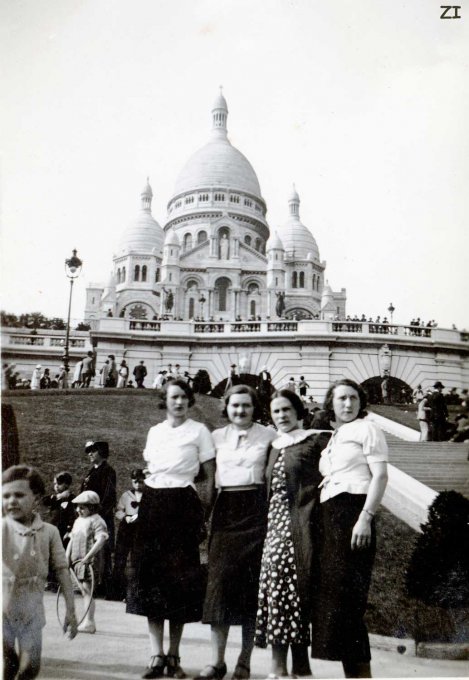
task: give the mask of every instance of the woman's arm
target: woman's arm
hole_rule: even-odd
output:
[[[351,546],[352,549],[367,547],[370,543],[371,537],[371,521],[376,511],[380,504],[385,491],[388,479],[386,462],[376,462],[369,465],[372,477],[364,507],[352,531]]]
[[[201,464],[199,474],[199,480],[203,482],[202,502],[204,506],[206,519],[209,517],[213,504],[215,496],[215,459],[213,458]]]

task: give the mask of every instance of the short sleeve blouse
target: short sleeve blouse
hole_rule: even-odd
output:
[[[277,436],[277,432],[270,428],[254,423],[248,430],[239,430],[231,425],[215,430],[213,435],[216,451],[216,484],[217,488],[261,484],[265,483],[265,469],[269,445]]]
[[[183,424],[175,428],[171,427],[167,420],[149,429],[143,456],[150,474],[145,480],[146,485],[153,488],[178,488],[190,486],[194,486],[194,480],[200,470],[200,464],[215,458],[215,449],[211,433],[205,425],[188,418]]]
[[[326,449],[322,452],[319,465],[319,469],[324,478],[322,484],[320,501],[323,502],[341,493],[367,494],[372,476],[369,465],[376,462],[388,462],[388,449],[384,434],[380,428],[373,422],[362,419],[357,419],[350,423],[347,423],[335,430]]]

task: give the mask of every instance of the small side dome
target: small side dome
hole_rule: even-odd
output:
[[[146,185],[144,187],[141,193],[141,198],[147,198],[151,199],[153,198],[153,194],[151,186],[149,182],[149,177],[147,177]]]
[[[284,247],[282,242],[276,230],[270,237],[267,242],[266,247],[266,251],[268,252],[271,250],[275,249],[280,250],[284,250]]]
[[[212,111],[216,109],[224,109],[228,114],[228,109],[226,100],[222,93],[222,89],[220,86],[220,91],[216,98],[212,107]]]
[[[294,201],[299,203],[300,202],[300,198],[298,193],[296,190],[295,184],[292,185],[292,190],[288,200],[289,202]]]
[[[170,229],[167,233],[165,238],[164,245],[166,246],[170,245],[175,246],[180,246],[180,241],[178,236],[175,230],[174,229]]]

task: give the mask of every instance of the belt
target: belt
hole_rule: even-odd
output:
[[[259,489],[263,485],[257,484],[251,484],[251,485],[229,486],[224,486],[220,488],[220,491],[244,491],[255,490]]]

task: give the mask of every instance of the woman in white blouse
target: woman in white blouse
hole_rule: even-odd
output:
[[[312,657],[342,661],[345,677],[371,677],[369,640],[364,618],[376,546],[374,515],[381,502],[386,487],[388,450],[384,434],[373,422],[365,419],[366,395],[362,387],[352,380],[342,379],[330,387],[325,398],[324,407],[335,429],[327,447],[322,451],[319,469],[323,477],[320,500],[321,516],[321,536],[319,556],[319,577],[317,598],[314,609],[312,633]]]
[[[200,474],[206,478],[209,492],[213,489],[215,451],[211,434],[205,425],[188,418],[188,409],[194,402],[193,392],[184,380],[176,379],[164,386],[168,418],[150,429],[143,455],[148,470],[136,525],[134,559],[136,566],[135,595],[127,606],[127,612],[147,616],[151,649],[151,661],[142,678],[162,678],[165,670],[168,677],[182,678],[186,677],[180,665],[179,650],[184,624],[200,620],[202,612],[204,581],[199,552],[199,541],[204,525],[204,509],[195,488],[194,480]],[[165,618],[169,621],[169,649],[166,655],[163,648]]]
[[[224,397],[225,413],[230,421],[230,425],[212,432],[216,450],[216,482],[218,493],[213,513],[209,550],[208,586],[204,605],[203,622],[211,624],[212,638],[212,663],[201,671],[198,678],[223,678],[226,673],[225,652],[230,625],[242,625],[242,646],[232,678],[241,679],[250,678],[250,660],[252,652],[257,604],[257,595],[262,548],[266,530],[267,512],[265,485],[265,469],[268,449],[271,442],[276,436],[276,432],[253,421],[261,415],[256,394],[253,389],[245,385],[237,385],[230,388]]]

